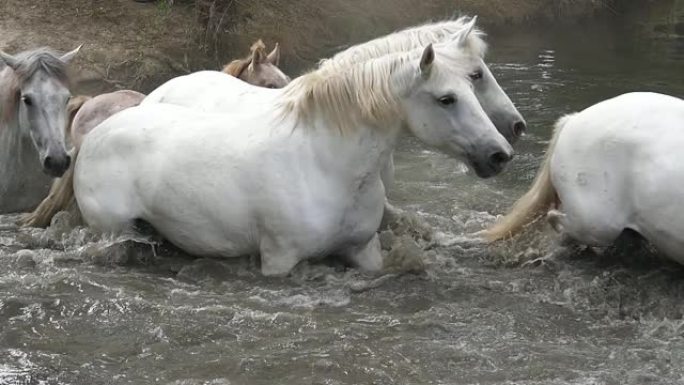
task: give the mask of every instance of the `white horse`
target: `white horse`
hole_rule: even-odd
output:
[[[684,158],[681,154],[684,147],[684,99],[653,93],[629,93],[601,102],[578,113],[561,118],[558,122],[544,162],[530,190],[518,200],[509,213],[483,234],[491,241],[512,236],[524,229],[526,225],[548,211],[548,218],[554,227],[571,239],[586,245],[605,246],[612,244],[625,229],[636,231],[665,254],[684,265]]]
[[[451,43],[383,57],[333,71],[319,70],[302,76],[283,89],[270,91],[269,108],[245,108],[242,114],[207,114],[180,106],[158,103],[146,104],[123,111],[102,123],[86,137],[76,164],[74,185],[77,202],[88,225],[109,232],[127,231],[137,219],[148,222],[167,239],[191,254],[230,257],[259,253],[263,275],[286,275],[299,261],[317,256],[340,255],[364,270],[378,270],[383,266],[377,232],[382,214],[385,193],[379,171],[392,152],[401,128],[406,127],[423,141],[465,161],[483,178],[499,173],[512,156],[512,148],[487,117],[473,93],[468,77],[479,64],[480,53],[475,40],[466,35]]]
[[[58,55],[45,47],[23,52],[14,56],[0,51],[0,213],[12,213],[31,209],[37,205],[47,192],[52,178],[61,176],[69,166],[71,160],[65,146],[65,128],[67,117],[67,104],[70,98],[69,83],[66,67],[79,51],[80,47],[63,55]]]
[[[497,129],[511,144],[516,142],[526,129],[525,121],[510,99],[501,88],[482,58],[486,50],[486,45],[481,38],[482,32],[475,28],[477,17],[468,18],[464,16],[454,20],[438,22],[405,29],[349,48],[328,59],[322,60],[319,64],[320,70],[330,70],[359,63],[391,53],[407,51],[435,43],[456,39],[469,35],[480,54],[479,65],[475,67],[472,73],[468,74],[479,102]],[[172,79],[156,89],[146,97],[142,104],[165,103],[182,105],[209,112],[238,112],[247,108],[251,109],[260,108],[268,109],[270,100],[278,94],[270,90],[251,86],[227,77],[215,71],[202,71]],[[394,164],[392,155],[384,165],[381,175],[385,190],[390,190],[394,180]],[[400,212],[387,203],[385,211],[389,214]]]

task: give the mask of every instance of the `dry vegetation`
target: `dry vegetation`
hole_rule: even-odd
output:
[[[138,3],[131,0],[1,0],[0,5],[0,48],[12,52],[26,48],[47,45],[60,50],[70,49],[81,43],[86,43],[77,63],[78,87],[81,92],[92,94],[119,88],[132,88],[146,92],[172,76],[203,68],[218,68],[229,59],[243,55],[254,39],[262,37],[269,45],[276,41],[282,44],[285,71],[294,74],[318,60],[344,47],[399,28],[437,18],[451,17],[460,13],[477,14],[486,26],[502,25],[533,19],[587,14],[604,7],[607,0],[279,0],[159,0],[155,3]]]

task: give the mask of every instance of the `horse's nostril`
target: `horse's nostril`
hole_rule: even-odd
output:
[[[50,156],[46,156],[43,164],[45,169],[52,169],[54,162],[53,158]]]
[[[60,176],[69,168],[71,161],[71,157],[65,154],[64,156],[46,156],[43,161],[43,167],[47,172],[49,174],[53,176]]]
[[[512,155],[509,154],[501,151],[500,151],[490,155],[489,159],[491,164],[496,165],[501,165],[506,163],[512,159]]]
[[[514,124],[512,128],[513,132],[513,133],[516,137],[521,136],[523,135],[526,130],[526,125],[524,121],[519,121],[515,123]]]

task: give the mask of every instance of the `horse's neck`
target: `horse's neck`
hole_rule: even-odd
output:
[[[16,122],[7,123],[0,123],[0,213],[20,211],[29,209],[37,203],[45,194],[50,178],[43,174],[39,161],[39,156],[29,136],[22,134]]]
[[[341,134],[337,131],[333,130],[314,133],[314,148],[318,164],[324,169],[343,178],[351,178],[352,183],[363,183],[369,176],[380,177],[380,171],[388,160],[395,146],[401,126],[397,123],[381,127],[358,127],[351,132]]]
[[[5,182],[13,178],[26,176],[27,178],[31,172],[30,168],[34,168],[38,162],[38,154],[29,136],[21,133],[17,121],[8,122],[0,123],[0,184],[6,184]],[[36,168],[40,171],[40,167]]]

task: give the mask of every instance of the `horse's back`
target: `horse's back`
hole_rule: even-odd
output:
[[[145,98],[145,94],[130,90],[122,90],[99,95],[92,98],[85,102],[78,111],[75,116],[71,128],[71,136],[73,144],[78,148],[82,144],[84,136],[88,133],[95,127],[111,116],[125,109],[136,106]]]
[[[551,158],[551,176],[567,218],[568,232],[586,243],[595,244],[608,244],[627,227],[640,232],[651,224],[643,224],[644,215],[648,216],[657,211],[663,201],[682,195],[684,183],[684,168],[674,166],[682,156],[675,149],[684,147],[684,101],[673,97],[651,93],[629,93],[594,105],[568,119],[561,133]]]
[[[171,79],[150,93],[141,104],[164,103],[192,107],[201,111],[212,112],[241,112],[245,109],[264,108],[272,108],[272,102],[281,90],[264,88],[254,86],[234,77],[218,71],[201,71]]]

